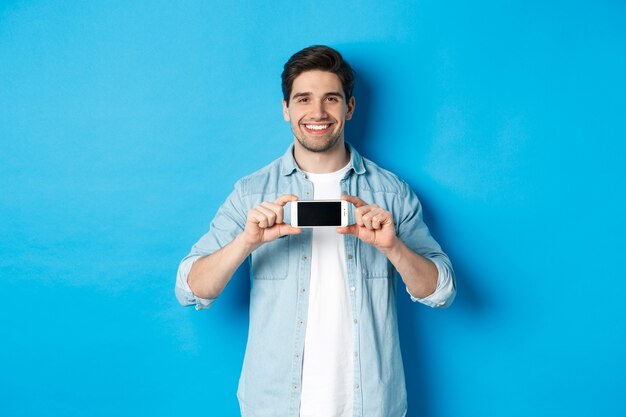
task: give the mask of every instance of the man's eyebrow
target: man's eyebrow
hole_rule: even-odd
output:
[[[292,98],[293,99],[300,97],[310,96],[312,94],[309,92],[300,92],[293,95]]]
[[[342,99],[344,98],[343,94],[339,92],[329,92],[325,94],[326,98],[328,96],[333,96],[338,97]]]
[[[340,92],[335,91],[331,91],[324,94],[324,97],[332,96],[337,97],[343,99],[344,97],[342,93]],[[299,97],[307,97],[312,95],[312,93],[310,92],[298,92],[300,93],[295,93],[292,97],[292,99],[295,99]]]

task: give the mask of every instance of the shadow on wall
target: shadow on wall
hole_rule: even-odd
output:
[[[432,382],[437,370],[432,368],[427,359],[438,352],[428,352],[428,346],[433,344],[424,342],[429,336],[426,331],[423,320],[446,312],[425,310],[429,307],[419,306],[412,302],[406,293],[404,284],[398,276],[398,310],[401,346],[405,372],[409,410],[407,417],[415,416],[426,417],[435,416],[437,407],[429,400],[436,397]],[[425,213],[425,221],[431,232],[450,257],[455,271],[457,284],[457,296],[452,306],[454,314],[447,314],[444,320],[452,319],[459,314],[478,320],[487,313],[489,303],[473,285],[477,280],[473,278],[478,272],[461,262],[462,257],[450,252],[448,242],[439,238],[442,234],[437,215],[430,212],[429,196],[421,194],[414,184],[410,184],[418,195]],[[376,84],[366,70],[356,67],[357,74],[355,87],[356,109],[352,121],[347,124],[347,140],[366,156],[379,145],[380,138],[373,138],[369,132],[373,131],[372,120],[376,120],[372,113],[373,104],[377,98]],[[371,63],[371,55],[364,60]],[[449,231],[447,235],[455,235]]]
[[[235,273],[224,292],[223,295],[227,295],[229,301],[225,303],[226,309],[222,314],[230,321],[232,320],[232,325],[243,326],[247,329],[249,320],[250,294],[250,266],[248,258],[242,264]]]
[[[444,240],[439,238],[439,224],[436,215],[429,214],[424,218],[432,234],[450,258],[455,272],[457,288],[457,294],[454,302],[449,310],[438,310],[413,303],[407,295],[404,284],[398,276],[397,302],[401,347],[405,373],[409,410],[406,417],[432,417],[438,415],[436,404],[432,403],[431,399],[439,397],[433,390],[433,381],[442,379],[435,378],[437,369],[431,364],[440,362],[444,358],[437,358],[438,351],[431,348],[436,345],[436,341],[427,340],[433,337],[432,332],[426,330],[434,328],[432,324],[425,321],[435,321],[439,324],[444,324],[450,320],[456,320],[461,314],[465,320],[480,321],[490,312],[490,303],[475,286],[477,274],[479,273],[460,261],[463,257],[457,256],[447,248],[451,246]],[[429,205],[422,196],[418,193],[424,212],[431,213],[428,209]],[[449,236],[455,234],[448,232]],[[434,357],[433,361],[427,360]]]
[[[355,111],[352,119],[346,125],[346,140],[350,143],[363,155],[370,141],[369,132],[371,132],[370,120],[371,110],[371,103],[373,103],[374,98],[367,78],[367,74],[359,71],[356,75],[354,90],[354,94],[356,102]]]

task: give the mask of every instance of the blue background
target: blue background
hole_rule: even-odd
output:
[[[338,48],[358,72],[356,115],[347,128],[347,137],[365,155],[408,180],[423,201],[427,223],[454,263],[458,281],[458,299],[449,310],[432,310],[400,297],[401,333],[411,416],[625,416],[626,330],[624,252],[625,221],[626,5],[621,1],[421,1],[298,2],[281,0],[269,3],[182,1],[126,2],[2,1],[0,14],[0,416],[121,416],[238,415],[236,388],[247,335],[248,271],[242,268],[210,312],[178,307],[173,291],[177,263],[203,233],[236,180],[281,155],[293,138],[281,114],[280,71],[291,53],[319,42]]]

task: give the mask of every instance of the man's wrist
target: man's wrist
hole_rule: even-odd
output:
[[[390,259],[395,257],[399,254],[401,250],[403,245],[404,245],[402,241],[396,236],[394,240],[390,245],[383,247],[377,247],[378,250]]]
[[[245,231],[241,233],[235,238],[235,241],[239,244],[243,251],[248,255],[255,251],[257,249],[263,244],[259,243],[249,242],[246,236]]]

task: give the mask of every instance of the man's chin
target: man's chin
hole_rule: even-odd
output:
[[[321,139],[323,138],[307,138],[304,140],[297,138],[298,141],[303,148],[311,152],[320,153],[326,152],[332,149],[336,146],[339,141],[339,138]]]
[[[323,153],[328,151],[332,149],[334,147],[331,145],[320,147],[314,147],[303,144],[303,148],[307,150],[308,151],[315,153]]]

